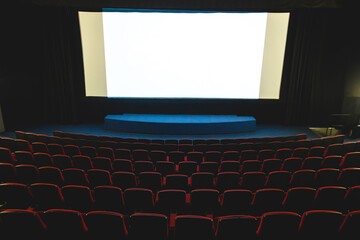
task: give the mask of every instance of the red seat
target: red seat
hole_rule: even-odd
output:
[[[339,239],[352,239],[356,236],[359,236],[360,232],[359,230],[360,230],[359,226],[360,224],[360,211],[353,211],[348,213],[347,213],[339,229],[339,235],[340,233]]]
[[[161,190],[157,192],[156,210],[161,213],[164,214],[169,215],[170,213],[181,214],[186,210],[186,193],[184,190],[172,189],[167,189],[165,190]]]
[[[35,203],[36,203],[36,210],[44,211],[50,209],[61,209],[65,207],[64,199],[60,189],[57,185],[53,184],[43,183],[35,183],[31,185],[30,184],[30,189],[33,195]]]
[[[90,187],[75,185],[68,185],[63,187],[62,186],[61,192],[64,198],[65,204],[68,209],[70,209],[82,212],[88,212],[94,210],[94,200],[91,192],[89,188]]]
[[[33,203],[33,197],[30,190],[29,189],[25,184],[15,183],[4,183],[0,184],[0,200],[3,204],[2,208],[13,209],[26,209],[30,208]]]
[[[137,186],[136,178],[134,173],[130,172],[125,172],[120,171],[112,173],[112,179],[113,185],[119,187],[124,190],[128,188],[133,188]]]
[[[108,185],[112,185],[112,181],[111,176],[109,171],[101,169],[91,169],[87,171],[87,177],[89,181],[90,186],[93,188],[97,186]]]
[[[273,171],[268,174],[266,179],[265,186],[267,188],[275,188],[279,189],[286,190],[289,188],[289,185],[291,177],[291,173],[288,171]]]
[[[199,215],[216,215],[219,211],[220,206],[219,197],[219,191],[218,191],[214,189],[195,189],[197,190],[192,190],[190,193],[191,208],[192,214]]]
[[[183,239],[192,240],[214,240],[214,232],[213,219],[208,217],[188,215],[180,215],[175,218],[174,239],[177,240],[185,240]]]
[[[322,187],[318,188],[314,199],[314,205],[313,209],[320,210],[328,210],[341,211],[341,213],[344,209],[344,200],[347,190],[347,189],[343,187],[331,186],[325,186],[327,187]]]
[[[313,202],[315,197],[316,191],[317,190],[313,188],[303,187],[295,187],[297,188],[292,188],[287,191],[283,202],[283,210],[293,212],[300,214],[311,209],[313,206]]]
[[[228,216],[219,217],[217,220],[216,236],[216,240],[221,240],[236,239],[240,237],[244,239],[253,240],[257,239],[256,230],[258,226],[258,219],[252,216],[240,215],[232,215]]]
[[[266,178],[266,174],[262,172],[247,172],[242,175],[241,184],[241,188],[246,189],[253,191],[255,191],[264,187]]]
[[[86,171],[93,168],[93,164],[90,157],[86,156],[79,155],[75,155],[71,157],[73,164],[74,167],[77,168],[82,169]]]
[[[50,209],[43,213],[42,217],[47,227],[48,233],[49,231],[50,236],[55,236],[60,239],[67,238],[70,236],[74,239],[85,239],[87,231],[87,227],[84,221],[83,216],[80,212],[72,210],[62,209]]]
[[[253,216],[260,216],[266,212],[281,211],[282,206],[282,202],[284,198],[284,191],[279,189],[260,189],[255,192],[254,197],[252,203],[252,210]]]
[[[47,227],[37,212],[29,210],[12,209],[10,210],[5,210],[0,213],[1,225],[1,234],[4,236],[11,236],[11,239],[25,239],[30,236],[34,236],[38,239],[44,240],[47,239]]]
[[[237,190],[228,190],[224,191],[221,204],[221,214],[224,215],[249,215],[251,210],[251,204],[253,196],[252,192],[249,190],[239,189],[235,189]]]
[[[163,181],[162,176],[160,173],[156,172],[143,172],[138,174],[139,186],[139,187],[144,188],[150,189],[155,192],[161,189],[162,187],[162,183]]]
[[[149,238],[153,239],[164,240],[168,240],[168,220],[167,216],[159,214],[149,213],[135,213],[130,216],[130,223],[131,227],[129,233],[130,239],[137,240],[141,240]]]
[[[291,238],[292,239],[297,239],[298,235],[298,228],[300,223],[301,217],[300,215],[292,212],[270,212],[262,215],[259,227],[257,231],[258,237],[259,240],[267,240],[278,239],[283,240]]]
[[[119,213],[104,211],[93,211],[86,213],[84,218],[86,225],[88,229],[88,235],[95,239],[109,239],[115,237],[121,239],[126,239],[128,236],[128,231],[125,224],[125,220],[123,215]]]
[[[15,163],[15,159],[10,150],[11,149],[0,147],[0,163],[9,163],[13,164]]]
[[[95,203],[95,209],[102,211],[108,211],[117,212],[121,213],[124,212],[124,207],[123,192],[121,188],[113,186],[106,186],[102,185],[104,186],[99,186],[95,187],[93,191],[93,195]]]
[[[124,191],[124,205],[126,209],[128,214],[131,214],[137,212],[152,212],[154,209],[154,198],[153,193],[152,191],[148,189],[138,188],[129,188]]]
[[[312,211],[308,211],[303,213],[299,228],[299,234],[302,239],[338,239],[338,231],[341,224],[343,220],[343,216],[342,213],[334,211],[318,210],[314,210]]]

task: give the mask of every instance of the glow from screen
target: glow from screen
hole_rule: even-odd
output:
[[[130,98],[165,98],[250,99],[267,98],[278,99],[280,86],[287,31],[289,13],[235,13],[213,12],[153,12],[111,11],[100,13],[92,13],[80,12],[80,22],[83,44],[86,91],[87,96],[100,96]],[[86,53],[89,49],[98,53]],[[84,40],[92,36],[93,40]]]

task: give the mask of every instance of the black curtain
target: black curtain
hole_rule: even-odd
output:
[[[43,35],[44,47],[44,81],[48,104],[48,113],[54,121],[61,123],[75,123],[81,121],[81,103],[84,96],[84,83],[82,59],[81,42],[78,15],[76,10],[67,8],[46,8],[42,10],[44,17]]]
[[[285,114],[284,121],[286,124],[297,125],[321,125],[326,124],[328,117],[331,113],[340,113],[344,91],[344,85],[346,57],[345,46],[348,39],[344,38],[344,30],[347,23],[345,19],[346,12],[339,9],[298,9],[291,15],[285,60],[281,94],[281,100]]]

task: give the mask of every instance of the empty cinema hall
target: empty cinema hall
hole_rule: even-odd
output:
[[[360,240],[360,35],[358,30],[360,23],[359,4],[356,0],[52,0],[2,0],[0,7],[0,239],[11,240],[35,239],[40,240],[310,240]]]

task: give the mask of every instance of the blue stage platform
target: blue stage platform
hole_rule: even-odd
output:
[[[256,121],[254,117],[248,116],[224,115],[175,115],[153,114],[124,114],[120,115],[107,115],[104,120],[104,128],[108,130],[112,130],[124,132],[158,134],[207,134],[230,133],[247,132],[256,130]]]

